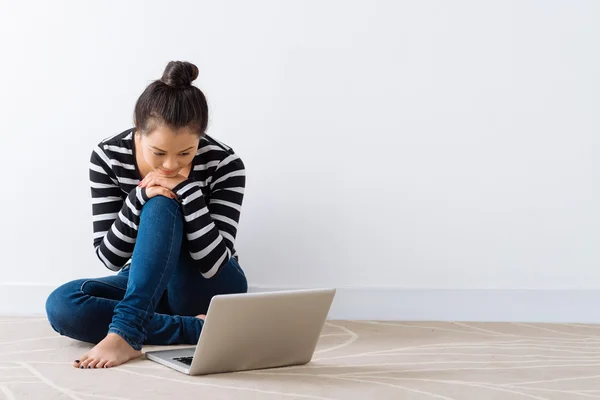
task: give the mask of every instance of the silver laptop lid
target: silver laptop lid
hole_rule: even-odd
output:
[[[309,363],[312,357],[332,303],[336,289],[306,289],[298,290],[220,295],[212,297],[190,371],[190,375],[268,368]]]

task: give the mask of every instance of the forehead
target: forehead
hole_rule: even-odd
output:
[[[145,141],[147,145],[157,147],[163,150],[181,151],[193,146],[197,146],[199,139],[198,135],[188,128],[182,128],[176,131],[168,127],[159,127],[145,136]]]

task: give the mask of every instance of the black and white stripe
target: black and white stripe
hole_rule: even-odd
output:
[[[211,278],[233,257],[237,257],[235,242],[245,187],[245,168],[242,161],[231,148],[206,135],[200,141],[189,178],[172,190],[180,197],[184,216],[185,236],[191,257],[204,277]],[[110,270],[117,271],[130,261],[137,235],[142,207],[148,199],[144,190],[137,187],[141,177],[136,167],[133,142],[133,128],[104,140],[93,150],[90,161],[90,182],[92,197],[94,244],[98,257]]]

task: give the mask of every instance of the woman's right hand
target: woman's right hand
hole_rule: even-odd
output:
[[[175,199],[178,197],[169,189],[161,186],[152,186],[146,188],[146,194],[148,198],[151,198],[156,196],[161,195],[168,198]]]

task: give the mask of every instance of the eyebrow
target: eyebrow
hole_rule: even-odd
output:
[[[153,146],[149,146],[151,147],[158,151],[166,153],[167,152],[159,148]],[[187,151],[194,148],[192,147],[194,146],[190,147],[186,149],[179,152],[179,153]]]

